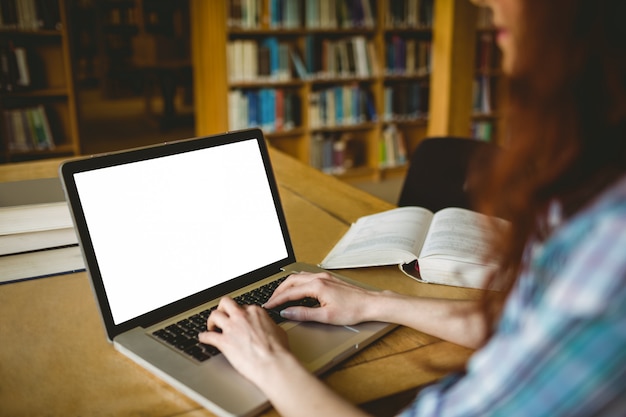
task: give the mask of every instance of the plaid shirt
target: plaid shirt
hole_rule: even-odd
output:
[[[502,317],[494,335],[487,344],[472,356],[464,373],[452,375],[423,390],[416,400],[401,416],[527,416],[531,417],[584,416],[626,416],[626,177],[624,177],[586,209],[555,229],[548,240],[528,251],[529,267],[520,277],[505,306]]]

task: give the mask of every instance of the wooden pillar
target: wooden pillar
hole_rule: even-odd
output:
[[[201,136],[228,131],[228,111],[225,99],[228,95],[226,46],[227,42],[227,0],[191,0],[190,5],[192,64],[193,64],[196,135]]]
[[[476,31],[476,8],[467,0],[436,0],[435,5],[433,31],[432,69],[430,91],[430,112],[428,136],[458,136],[469,137],[471,128],[472,98],[472,86],[475,73]]]

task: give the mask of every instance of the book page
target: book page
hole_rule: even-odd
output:
[[[491,220],[488,216],[465,209],[455,208],[447,208],[436,213],[433,219],[430,230],[419,257],[424,258],[436,256],[441,256],[446,258],[481,264],[485,263],[489,248],[488,234]]]
[[[417,207],[401,207],[361,218],[357,221],[337,244],[320,265],[325,268],[341,268],[395,264],[409,262],[415,259],[421,248],[433,215],[429,210]]]

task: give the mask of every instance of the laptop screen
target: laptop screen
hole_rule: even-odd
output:
[[[258,139],[240,141],[94,169],[76,172],[73,177],[99,272],[114,324],[122,323],[184,298],[286,258],[289,252],[266,171]]]

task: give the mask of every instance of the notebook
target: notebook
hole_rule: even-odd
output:
[[[205,360],[178,349],[156,335],[161,329],[208,311],[225,295],[235,297],[293,272],[322,270],[316,266],[296,261],[263,133],[258,128],[212,136],[189,139],[67,161],[60,168],[60,175],[107,336],[116,349],[216,414],[226,416],[245,416],[257,414],[269,406],[267,399],[258,389],[234,370],[222,354],[218,353]],[[280,324],[286,329],[291,348],[306,368],[315,373],[320,373],[358,351],[392,329],[393,325],[382,323],[366,323],[348,327],[288,321]]]

